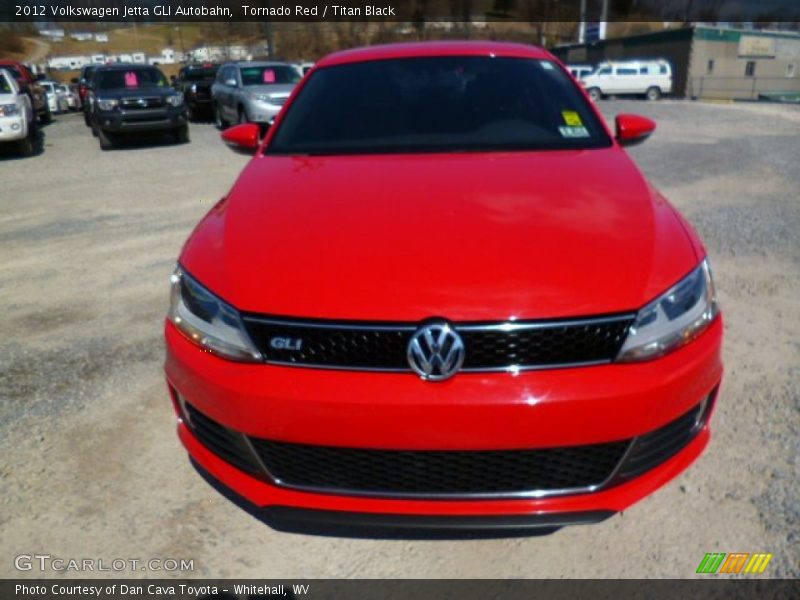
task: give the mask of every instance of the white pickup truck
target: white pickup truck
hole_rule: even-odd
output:
[[[618,61],[601,63],[593,73],[583,76],[581,81],[592,99],[596,101],[604,96],[631,95],[644,95],[650,100],[657,100],[663,95],[672,93],[672,72],[670,64],[664,60],[653,60],[651,61]]]

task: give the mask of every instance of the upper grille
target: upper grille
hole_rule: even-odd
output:
[[[465,344],[465,357],[461,371],[498,371],[516,368],[524,369],[611,362],[619,351],[633,320],[632,314],[563,321],[515,322],[482,324],[456,323],[453,327]],[[301,366],[371,370],[410,371],[406,355],[409,340],[417,328],[417,324],[395,323],[312,322],[265,318],[251,315],[243,317],[245,324],[256,345],[269,362]],[[299,349],[276,348],[270,343],[275,337],[302,341]]]
[[[126,110],[134,110],[158,107],[163,106],[164,102],[161,97],[144,97],[140,98],[125,98],[121,100],[121,106]]]

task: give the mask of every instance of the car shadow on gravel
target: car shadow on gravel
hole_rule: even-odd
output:
[[[472,530],[432,530],[403,527],[392,528],[356,525],[322,524],[293,520],[277,516],[266,509],[254,505],[220,482],[194,460],[190,458],[190,463],[204,480],[220,494],[239,508],[273,529],[280,532],[327,537],[384,540],[465,540],[534,537],[549,535],[558,531],[561,527],[543,527],[534,529]]]
[[[114,145],[110,152],[121,151],[128,151],[145,150],[157,147],[180,147],[186,144],[177,141],[172,133],[150,133],[126,136],[122,135],[114,137]]]

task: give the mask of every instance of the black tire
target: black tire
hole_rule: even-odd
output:
[[[238,123],[240,124],[244,124],[249,122],[245,108],[240,106],[238,110]]]
[[[226,129],[228,125],[222,116],[218,103],[215,103],[213,111],[214,113],[214,121],[217,129],[222,130]]]
[[[35,153],[35,132],[31,131],[24,139],[18,141],[18,150],[19,154],[23,157],[32,157]]]
[[[110,134],[106,132],[102,129],[98,127],[96,129],[99,142],[101,150],[105,151],[112,150],[115,146],[116,139]]]
[[[53,118],[48,104],[44,112],[40,117],[40,122],[45,125],[52,123]]]
[[[90,126],[92,134],[94,137],[98,137],[99,133],[99,128],[96,123],[92,120],[90,120]]]
[[[646,98],[651,101],[654,101],[660,99],[662,94],[660,88],[655,86],[651,86],[653,87],[648,88],[646,92]]]
[[[194,122],[197,120],[197,116],[195,111],[192,105],[188,103],[187,103],[186,107],[187,119],[190,122]]]
[[[83,116],[85,124],[87,127],[91,127],[91,122],[88,113],[89,112],[83,111]]]
[[[587,92],[590,98],[595,102],[599,101],[602,97],[602,93],[600,89],[596,87],[592,87]]]
[[[177,144],[186,144],[190,142],[189,129],[188,125],[185,125],[175,130],[174,135],[175,140]]]

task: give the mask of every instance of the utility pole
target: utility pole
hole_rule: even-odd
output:
[[[586,0],[581,0],[580,5],[579,27],[578,34],[578,43],[585,44],[586,24]]]
[[[599,36],[598,36],[600,40],[605,40],[607,31],[608,11],[608,0],[602,0],[602,4],[600,21],[599,28]]]

